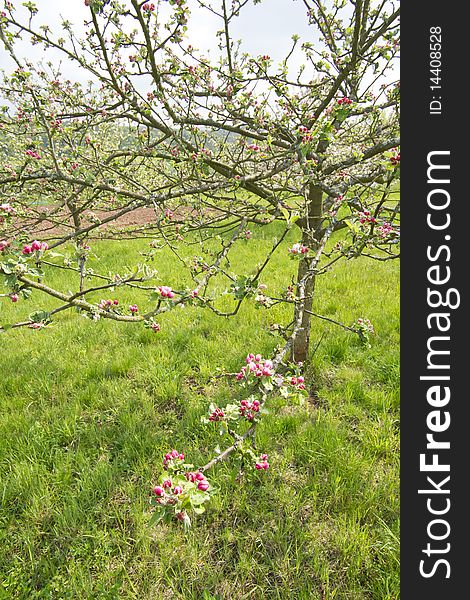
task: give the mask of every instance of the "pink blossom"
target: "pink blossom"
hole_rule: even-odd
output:
[[[157,289],[160,293],[162,297],[167,298],[173,298],[175,294],[174,293],[171,288],[172,287],[164,286],[159,286]]]
[[[209,418],[210,421],[220,421],[224,419],[225,415],[222,409],[218,408],[216,408],[212,413]]]
[[[156,486],[153,491],[157,497],[162,497],[164,494],[164,489],[160,486]]]
[[[303,376],[292,376],[290,380],[290,384],[300,390],[304,390],[305,389],[304,378]]]
[[[266,470],[269,468],[269,464],[267,460],[269,455],[265,454],[261,454],[258,460],[255,465],[256,470]]]
[[[172,487],[172,483],[170,479],[165,479],[162,484],[163,488],[170,488]]]
[[[202,491],[207,491],[207,490],[209,487],[209,483],[206,481],[201,481],[197,484],[197,488]]]
[[[33,251],[37,251],[41,249],[41,243],[38,241],[36,240],[32,242],[31,247]]]
[[[365,211],[359,212],[358,215],[360,219],[359,219],[361,224],[370,223],[376,223],[377,221],[375,217],[371,215],[370,211],[366,210]]]
[[[183,491],[182,487],[180,486],[175,486],[173,489],[173,494],[178,495],[182,493]]]
[[[172,451],[167,453],[164,457],[163,464],[164,468],[167,468],[168,463],[172,462],[177,460],[182,461],[184,460],[184,454],[180,453],[176,450],[172,450]]]
[[[39,159],[37,160],[41,159],[41,156],[36,152],[34,150],[28,149],[25,153],[26,155],[32,158]]]
[[[394,233],[398,233],[394,231],[393,227],[390,223],[386,222],[385,221],[382,225],[378,226],[376,230],[380,237],[385,238],[391,234]]]
[[[9,246],[9,242],[5,240],[1,240],[0,243],[0,252],[2,252]]]
[[[116,306],[119,304],[118,300],[112,300],[110,299],[106,300],[102,299],[99,304],[99,308],[108,310],[107,309],[111,308],[111,306]]]
[[[246,358],[246,366],[242,367],[240,371],[236,376],[237,381],[239,381],[245,377],[247,373],[253,373],[257,377],[263,377],[261,376],[269,377],[274,375],[273,361],[269,360],[264,360],[261,354],[257,354],[249,353]]]
[[[19,295],[15,293],[10,295],[10,298],[13,303],[16,303],[19,299]]]
[[[22,254],[27,255],[31,254],[33,251],[32,247],[29,245],[25,245],[22,251]]]
[[[138,311],[139,310],[137,305],[135,304],[129,306],[129,309],[132,314],[136,314]]]
[[[255,417],[255,413],[258,413],[260,409],[260,402],[256,399],[252,401],[244,399],[240,402],[240,406],[239,411],[240,415],[247,419],[248,421],[252,421]]]
[[[165,217],[169,219],[172,219],[174,215],[174,214],[171,210],[167,208],[165,211]]]
[[[292,247],[288,249],[288,252],[293,255],[305,254],[309,252],[309,248],[301,243],[294,243]]]
[[[151,329],[155,332],[159,332],[161,329],[161,328],[160,324],[156,323],[152,323],[151,325]]]
[[[14,208],[11,204],[7,203],[5,203],[0,205],[0,210],[8,214],[13,214],[15,213],[15,209]]]

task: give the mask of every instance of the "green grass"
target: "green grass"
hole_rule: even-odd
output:
[[[363,600],[399,599],[398,535],[399,531],[399,334],[398,263],[372,263],[363,259],[346,262],[319,280],[314,311],[350,324],[359,316],[371,318],[376,330],[369,349],[361,345],[357,337],[319,319],[313,322],[312,348],[320,342],[306,373],[311,394],[308,406],[289,406],[277,399],[257,434],[257,446],[270,455],[271,469],[251,483],[239,481],[237,461],[229,461],[210,473],[221,489],[206,513],[196,518],[188,535],[177,526],[158,525],[149,529],[149,491],[161,472],[161,454],[174,447],[184,451],[196,465],[206,460],[219,440],[213,428],[199,425],[210,401],[224,405],[230,398],[229,383],[209,381],[216,367],[232,372],[239,367],[248,351],[270,354],[279,340],[268,333],[269,322],[288,319],[286,307],[258,311],[249,303],[230,321],[195,308],[176,310],[161,318],[162,330],[158,335],[137,325],[90,321],[76,315],[61,313],[54,325],[42,331],[12,330],[1,336],[2,351],[0,445],[0,598],[43,599],[215,599],[276,598]],[[101,242],[104,263],[112,270],[131,263],[145,243],[135,241],[123,243]],[[269,250],[272,231],[256,232],[233,262],[234,269],[244,265],[247,275],[260,249]],[[277,254],[265,279],[272,292],[288,284],[294,263]],[[163,284],[182,285],[185,279],[168,257],[155,264]],[[2,302],[1,323],[31,312],[31,302],[18,307]],[[145,309],[145,296],[117,290],[114,294],[124,306],[134,300]],[[63,272],[53,277],[66,288]],[[44,309],[55,305],[45,300]]]

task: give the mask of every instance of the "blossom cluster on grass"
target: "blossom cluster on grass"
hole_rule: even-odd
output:
[[[163,456],[163,472],[160,483],[153,488],[151,503],[156,509],[151,520],[152,524],[161,520],[168,522],[175,519],[184,525],[185,530],[189,529],[191,522],[188,512],[192,511],[196,514],[202,514],[205,510],[204,504],[208,502],[214,490],[204,473],[200,470],[195,470],[194,465],[185,462],[185,454],[174,449]]]

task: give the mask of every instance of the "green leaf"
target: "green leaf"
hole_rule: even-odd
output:
[[[358,226],[350,221],[346,219],[344,221],[348,227],[349,228],[356,234],[360,232],[360,230]]]
[[[33,276],[36,277],[43,277],[44,275],[43,271],[40,270],[36,268],[32,268],[28,270],[28,274]]]
[[[210,499],[209,493],[197,491],[191,495],[190,502],[193,507],[198,506],[202,504]]]
[[[165,516],[163,512],[154,512],[151,517],[149,521],[148,526],[150,527],[160,522],[164,517]]]
[[[12,269],[11,266],[6,263],[0,263],[0,268],[3,272],[5,274],[10,274],[12,273]]]
[[[50,321],[50,313],[46,311],[36,311],[32,313],[29,316],[30,321],[37,323],[40,322],[46,322]]]

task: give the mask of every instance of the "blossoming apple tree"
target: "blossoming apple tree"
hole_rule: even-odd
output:
[[[196,469],[178,451],[169,452],[164,459],[165,477],[155,489],[154,503],[164,511],[157,514],[175,516],[187,524],[189,507],[200,513],[212,490],[204,472],[236,450],[252,453],[252,461],[258,471],[269,468],[267,454],[256,455],[243,442],[252,437],[270,393],[304,394],[304,380],[296,365],[307,361],[311,322],[313,301],[319,276],[330,272],[338,261],[365,255],[372,260],[389,260],[398,257],[399,209],[397,186],[400,161],[398,129],[399,84],[392,78],[398,51],[398,9],[396,1],[302,0],[312,36],[305,40],[294,34],[289,52],[277,63],[268,54],[252,56],[233,37],[233,26],[250,0],[158,0],[154,2],[86,0],[87,18],[82,31],[63,19],[59,29],[43,23],[36,4],[6,2],[0,17],[0,37],[8,63],[1,86],[4,106],[0,116],[0,274],[5,288],[0,293],[2,301],[21,302],[27,297],[35,309],[28,320],[2,324],[3,330],[19,327],[46,328],[58,312],[73,309],[92,318],[144,324],[157,333],[164,324],[164,313],[189,304],[226,316],[235,315],[244,301],[267,308],[282,301],[292,306],[292,321],[279,329],[284,341],[269,360],[251,353],[236,378],[248,392],[241,404],[210,408],[208,422],[217,422],[232,443],[203,467]],[[93,240],[131,236],[150,239],[149,259],[123,274],[99,273],[88,266],[89,252],[100,252]],[[261,227],[279,220],[281,232],[253,270],[237,273],[230,271],[229,256],[251,237],[251,228]],[[192,11],[205,11],[220,21],[217,56],[211,58],[186,39]],[[191,288],[174,290],[171,281],[158,282],[150,260],[163,246],[169,249],[194,281]],[[281,293],[270,293],[261,279],[274,253],[284,253],[292,258],[292,274]],[[136,303],[123,308],[115,298],[92,301],[99,291],[104,296],[123,287],[149,290],[149,302],[144,311]],[[154,210],[150,223],[123,228],[119,219],[145,207]],[[181,248],[192,244],[211,248],[208,259],[184,257]],[[362,317],[354,324],[340,326],[366,339],[373,326]],[[212,280],[222,281],[233,302],[229,307],[215,296]],[[69,273],[66,291],[51,284],[51,275],[57,268]],[[54,298],[57,306],[47,311],[40,309],[43,295]],[[303,56],[300,69],[291,65],[294,56]],[[296,231],[296,243],[286,241],[290,231]],[[292,360],[294,371],[285,374],[287,360]],[[60,248],[73,248],[66,261]],[[64,61],[68,66],[67,77],[60,70]]]

